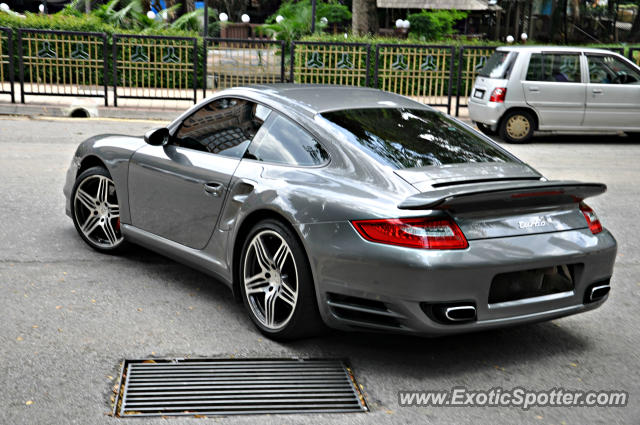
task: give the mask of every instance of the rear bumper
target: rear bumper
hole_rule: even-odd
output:
[[[477,102],[470,98],[468,105],[470,119],[475,122],[482,123],[495,128],[506,109],[504,103],[489,102],[485,103]]]
[[[612,274],[617,247],[616,241],[607,230],[595,236],[587,229],[582,229],[552,233],[470,241],[467,250],[449,251],[434,251],[411,249],[368,242],[361,238],[349,223],[328,223],[303,226],[302,232],[311,261],[321,315],[330,327],[347,330],[368,329],[427,335],[440,335],[474,331],[552,319],[593,309],[601,305],[606,299],[584,304],[585,292],[593,283],[609,279]],[[519,300],[500,304],[488,304],[491,283],[496,274],[555,266],[564,264],[583,264],[576,275],[574,290],[559,294]],[[421,307],[421,303],[451,303],[468,302],[475,304],[477,311],[476,321],[457,324],[445,324],[431,319]],[[348,314],[335,303],[336,298],[353,297],[369,302],[357,315]]]

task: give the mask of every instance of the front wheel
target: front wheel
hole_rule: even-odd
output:
[[[306,256],[296,237],[288,228],[278,221],[269,219],[260,222],[252,229],[243,245],[239,274],[242,297],[250,317],[261,332],[270,338],[278,340],[288,340],[315,335],[322,327],[318,310],[312,277]]]
[[[103,167],[97,166],[88,169],[81,173],[76,180],[72,191],[71,212],[75,227],[82,238],[89,246],[101,252],[108,253],[116,253],[121,251],[124,246],[124,240],[120,227],[120,212],[115,185],[107,169]]]
[[[500,136],[502,139],[511,143],[524,143],[530,140],[533,135],[535,127],[535,122],[531,113],[524,111],[514,111],[506,113],[500,124]]]

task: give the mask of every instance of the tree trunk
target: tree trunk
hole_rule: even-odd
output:
[[[640,10],[636,11],[636,15],[631,29],[629,41],[632,42],[640,42]]]
[[[376,34],[378,30],[377,7],[376,0],[353,0],[352,27],[353,34],[363,35],[369,34]]]
[[[91,0],[85,0],[85,12],[86,14],[90,14],[91,12],[91,8],[92,4]]]

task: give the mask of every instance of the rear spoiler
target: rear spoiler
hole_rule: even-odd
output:
[[[451,208],[470,209],[481,207],[487,207],[493,209],[514,207],[538,206],[577,203],[588,197],[599,195],[606,191],[606,185],[601,183],[585,183],[574,181],[512,181],[458,186],[426,192],[408,197],[398,205],[398,208],[411,210],[424,209],[447,209]]]

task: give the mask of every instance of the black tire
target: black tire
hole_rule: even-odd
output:
[[[485,124],[481,123],[476,123],[477,128],[484,134],[488,136],[492,136],[497,134],[497,131],[492,130],[491,127]]]
[[[527,143],[532,137],[535,130],[535,120],[532,114],[526,111],[518,110],[507,112],[503,117],[499,126],[499,135],[504,140],[511,143]]]
[[[113,254],[120,254],[126,249],[127,244],[120,230],[119,211],[119,204],[111,176],[107,169],[101,166],[95,166],[84,171],[78,176],[72,189],[70,203],[72,220],[79,235],[90,247],[102,253]],[[87,194],[96,185],[96,192],[94,199],[82,200],[76,196],[81,185]],[[83,225],[89,224],[90,217],[96,227],[92,232],[83,231]],[[106,200],[101,203],[99,194],[101,182],[105,182],[104,196]],[[94,205],[88,205],[93,201]],[[117,213],[113,206],[117,207]]]
[[[243,243],[238,273],[239,283],[242,299],[250,318],[258,329],[270,339],[284,341],[314,336],[325,329],[318,311],[317,300],[311,271],[307,257],[298,239],[289,228],[279,221],[271,219],[266,219],[256,224],[251,230]],[[255,239],[259,239],[268,252],[267,256],[276,268],[270,270],[279,276],[273,278],[275,283],[268,283],[266,279],[260,284],[256,284],[260,279],[254,280],[253,295],[247,296],[246,276],[257,276],[256,270],[264,271],[257,258],[255,244]],[[281,327],[267,326],[264,322],[268,320],[266,312],[267,294],[273,294],[272,310],[276,311],[276,304],[288,318]],[[279,295],[285,287],[293,288],[292,274],[296,279],[295,283],[297,294],[293,308]],[[285,258],[283,267],[277,269],[277,260],[273,254],[282,246],[282,239],[290,248],[290,255]],[[267,271],[264,276],[271,276]],[[259,304],[262,298],[264,304]]]

